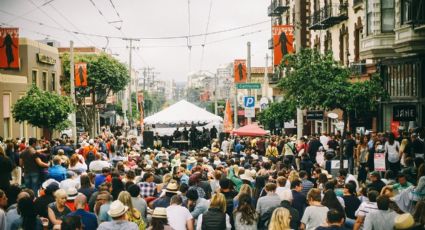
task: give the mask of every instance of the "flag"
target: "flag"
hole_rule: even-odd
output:
[[[293,45],[294,35],[294,27],[291,25],[274,25],[272,28],[273,39],[274,51],[274,65],[278,65],[280,64],[283,57],[287,54],[292,54],[294,51]]]
[[[75,87],[87,87],[87,63],[82,63],[76,63],[74,69],[74,77]]]
[[[17,28],[0,28],[0,68],[9,69],[19,69],[19,64],[20,63],[19,56],[19,29]]]
[[[237,83],[243,83],[247,81],[246,66],[246,60],[234,60],[234,82]]]
[[[229,100],[226,100],[226,105],[225,109],[223,125],[224,127],[224,132],[229,133],[233,130],[233,126],[232,115],[231,106]]]

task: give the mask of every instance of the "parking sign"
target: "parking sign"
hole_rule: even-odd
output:
[[[244,97],[244,107],[247,108],[254,108],[255,106],[255,97],[253,96],[248,96]]]

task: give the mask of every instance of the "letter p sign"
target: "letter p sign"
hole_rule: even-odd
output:
[[[255,97],[253,96],[248,96],[244,97],[244,107],[247,108],[253,108],[255,105]]]

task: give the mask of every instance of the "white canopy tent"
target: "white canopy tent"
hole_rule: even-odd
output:
[[[144,124],[150,126],[155,125],[154,131],[159,133],[159,135],[171,135],[174,130],[176,126],[181,126],[185,124],[189,127],[192,123],[192,122],[196,124],[198,129],[201,127],[210,128],[214,125],[218,130],[222,130],[221,129],[223,118],[207,111],[185,100],[182,100],[174,104],[157,113],[145,118],[144,120]]]

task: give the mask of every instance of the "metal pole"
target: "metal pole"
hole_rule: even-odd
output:
[[[130,39],[129,38],[130,44],[129,49],[130,47],[129,58],[129,71],[130,81],[128,89],[128,98],[129,98],[128,107],[129,113],[128,111],[129,122],[129,126],[131,129],[132,119],[132,100],[131,96],[132,76],[132,41],[134,40]]]
[[[234,97],[234,129],[238,128],[238,108],[237,93],[238,95],[237,91],[237,87],[235,82],[234,84],[234,88],[235,86],[234,92],[235,90]]]
[[[215,115],[218,115],[217,102],[217,82],[218,78],[216,73],[214,79],[215,88],[214,86],[214,107],[215,109],[214,108]]]
[[[74,63],[73,41],[70,41],[70,87],[71,93],[70,91],[72,101],[74,105],[76,105],[75,90],[75,89]],[[72,129],[72,138],[74,142],[75,146],[77,144],[78,136],[77,138],[76,119],[76,112],[73,112],[71,115]]]
[[[249,42],[247,42],[247,82],[250,83],[251,81],[251,43]],[[250,116],[248,119],[248,124],[251,124],[252,120]],[[248,89],[248,96],[251,96],[251,89]]]
[[[266,53],[265,62],[264,80],[263,89],[264,89],[263,94],[263,95],[268,101],[268,60],[269,56],[268,58],[268,53]]]
[[[303,112],[298,106],[297,111],[297,138],[300,138],[303,134]],[[295,26],[298,22],[302,24],[301,17],[301,8],[306,6],[301,2],[305,2],[303,1],[296,1],[295,4],[295,23],[294,21]],[[298,54],[301,50],[303,44],[302,39],[302,35],[301,30],[302,29],[297,26],[295,28],[295,39],[297,42],[296,47],[296,51]]]

